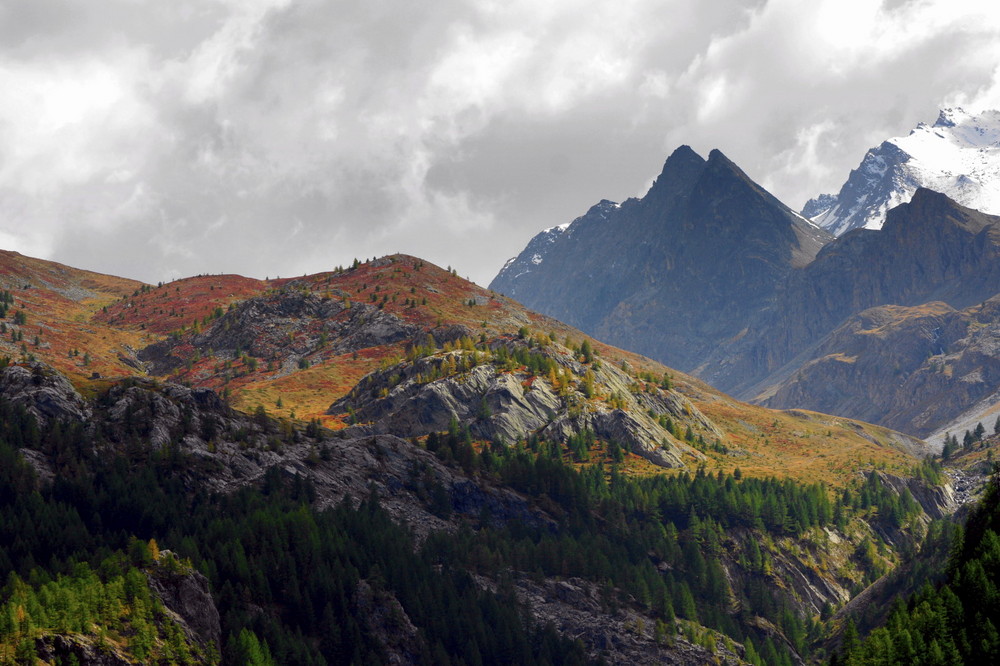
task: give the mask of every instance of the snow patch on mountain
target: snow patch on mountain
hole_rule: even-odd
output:
[[[558,234],[568,229],[572,223],[568,222],[560,225],[554,226],[543,230],[540,234],[547,234],[549,233]]]
[[[892,138],[869,150],[857,169],[853,170],[837,195],[824,194],[807,202],[801,213],[838,237],[855,228],[880,229],[890,208],[909,201],[917,188],[924,187],[943,193],[963,205],[992,214],[1000,213],[1000,111],[991,110],[972,115],[959,108],[943,109],[933,126],[922,122],[906,136]]]
[[[539,233],[530,241],[526,250],[519,255],[508,260],[501,270],[501,274],[507,273],[515,278],[530,272],[531,267],[541,264],[544,260],[544,256],[547,250],[568,228],[571,224],[567,223],[546,229]]]
[[[588,211],[586,215],[577,218],[571,222],[562,224],[545,229],[534,236],[519,255],[508,260],[498,274],[497,279],[502,276],[506,279],[514,280],[530,272],[535,267],[544,262],[546,255],[553,245],[563,237],[572,235],[573,225],[579,223],[585,218],[606,221],[608,211],[619,208],[620,204],[607,200],[602,200]],[[513,296],[516,294],[507,294]]]

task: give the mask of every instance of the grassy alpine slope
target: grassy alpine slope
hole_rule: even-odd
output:
[[[465,336],[485,350],[520,339],[545,340],[553,358],[580,358],[584,342],[604,368],[590,397],[573,390],[584,410],[598,411],[619,408],[636,415],[643,411],[643,393],[670,392],[682,403],[671,419],[681,437],[666,428],[653,428],[656,438],[683,446],[688,425],[705,442],[684,464],[729,470],[737,466],[750,475],[776,475],[842,485],[856,478],[859,470],[879,467],[906,473],[920,449],[917,441],[866,424],[804,412],[766,410],[736,401],[691,378],[637,355],[615,349],[419,259],[396,255],[317,275],[261,281],[234,276],[199,276],[152,287],[16,256],[5,281],[13,299],[0,349],[14,360],[36,357],[64,373],[85,393],[105,388],[109,377],[148,376],[216,390],[238,408],[306,422],[315,419],[330,428],[343,428],[345,414],[328,413],[330,406],[350,392],[367,373],[406,362],[408,352],[433,336],[434,354],[444,354]],[[564,383],[581,389],[593,363],[563,362]],[[509,364],[504,370],[527,382],[550,380]],[[636,470],[654,471],[639,458],[634,459]],[[13,323],[14,312],[24,313],[24,325]],[[613,378],[609,365],[621,371]]]

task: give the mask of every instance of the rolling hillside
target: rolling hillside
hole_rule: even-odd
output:
[[[905,559],[930,522],[959,506],[938,462],[922,460],[923,442],[878,426],[801,410],[781,411],[741,403],[692,377],[608,345],[412,256],[394,255],[311,276],[270,280],[203,275],[153,287],[14,256],[5,278],[0,407],[0,562],[14,577],[0,600],[18,622],[0,622],[0,654],[93,664],[110,650],[120,662],[243,663],[251,652],[276,663],[504,663],[499,655],[516,654],[518,663],[793,663],[823,653],[824,618]],[[124,611],[110,614],[78,604],[66,613],[49,600],[72,597],[100,584]],[[187,597],[155,582],[162,566]]]
[[[35,273],[13,266],[9,284],[21,280],[32,287],[13,291],[3,349],[14,361],[35,357],[67,375],[84,394],[104,388],[110,379],[126,376],[149,377],[217,391],[238,409],[306,422],[314,419],[331,429],[350,426],[345,399],[370,372],[369,385],[403,374],[418,360],[436,362],[441,378],[464,375],[454,360],[494,367],[490,382],[502,380],[526,393],[544,386],[553,399],[531,428],[508,427],[501,433],[508,441],[523,438],[561,418],[561,438],[603,422],[605,432],[619,434],[629,450],[661,465],[692,468],[702,464],[727,470],[735,466],[764,475],[788,474],[806,479],[849,480],[853,471],[875,462],[904,470],[923,449],[920,442],[881,428],[806,412],[772,411],[740,403],[694,379],[638,355],[607,346],[554,319],[526,310],[519,304],[417,258],[396,255],[317,275],[261,281],[227,275],[193,277],[153,287],[21,258]],[[531,367],[511,358],[516,352],[543,357],[547,368]],[[464,412],[471,421],[480,400],[490,392],[486,385]],[[61,275],[61,282],[41,280],[45,273]],[[25,325],[12,323],[16,312],[24,313]],[[590,361],[583,361],[583,344],[590,346]],[[422,432],[396,432],[405,436],[428,434]],[[447,425],[447,412],[435,418]],[[62,294],[82,295],[75,301]]]

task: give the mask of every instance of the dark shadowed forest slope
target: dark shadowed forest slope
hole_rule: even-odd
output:
[[[1000,655],[1000,633],[996,630],[1000,619],[1000,593],[998,587],[997,567],[1000,559],[1000,478],[994,474],[981,501],[951,539],[950,555],[918,590],[907,598],[896,600],[886,621],[859,640],[858,631],[852,618],[847,618],[839,649],[831,663],[844,664],[994,664]],[[947,551],[948,541],[943,540],[944,549],[932,543],[924,547]]]

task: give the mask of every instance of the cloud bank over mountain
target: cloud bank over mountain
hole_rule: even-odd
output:
[[[1000,105],[1000,16],[985,2],[719,2],[536,3],[471,1],[431,3],[268,0],[164,3],[119,0],[87,6],[65,0],[13,0],[0,9],[0,123],[0,246],[151,281],[221,269],[256,276],[313,272],[376,253],[406,251],[455,268],[483,284],[539,229],[573,219],[599,198],[620,199],[641,194],[676,144],[688,143],[701,152],[718,147],[794,208],[820,191],[834,190],[868,147],[935,115],[942,104],[974,110]]]

